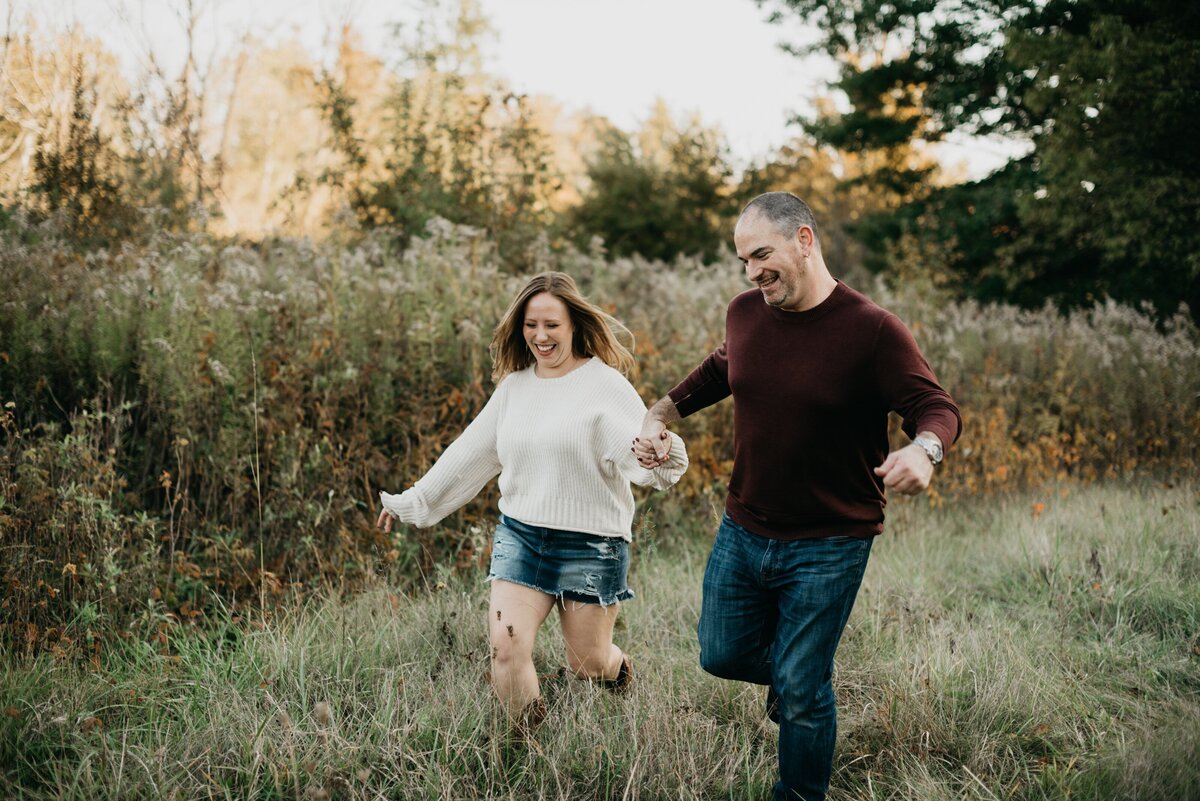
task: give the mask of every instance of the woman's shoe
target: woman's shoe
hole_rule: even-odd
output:
[[[530,734],[544,721],[548,710],[545,698],[539,697],[528,703],[522,710],[516,723],[516,728],[523,734]]]
[[[627,692],[633,683],[634,677],[631,659],[628,654],[623,652],[621,664],[617,676],[613,679],[608,679],[599,681],[601,686],[616,694],[623,694]]]

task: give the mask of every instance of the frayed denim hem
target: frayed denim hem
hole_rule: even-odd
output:
[[[554,597],[558,606],[565,608],[567,600],[579,604],[597,604],[604,608],[630,600],[636,596],[633,590],[628,588],[612,595],[601,596],[570,589],[564,589],[554,592],[527,582],[520,581],[493,573],[489,573],[486,580],[490,582],[497,579],[513,584],[526,587]]]

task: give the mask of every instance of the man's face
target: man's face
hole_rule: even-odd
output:
[[[752,212],[739,220],[735,228],[734,239],[737,256],[745,266],[747,278],[760,289],[766,304],[786,310],[797,310],[801,308],[807,291],[807,256],[812,247],[811,230],[804,226],[790,237],[782,234],[763,214]]]

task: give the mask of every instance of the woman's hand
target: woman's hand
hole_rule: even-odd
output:
[[[656,420],[647,424],[639,436],[634,438],[632,449],[642,467],[649,469],[660,467],[667,463],[672,445],[672,441],[669,434],[661,423]]]
[[[385,509],[381,511],[376,526],[386,533],[391,533],[394,517]]]

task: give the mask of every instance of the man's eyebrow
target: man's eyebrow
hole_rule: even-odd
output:
[[[764,245],[752,251],[749,257],[745,258],[738,256],[738,258],[743,264],[747,262],[749,258],[760,258],[765,255],[769,255],[774,249],[770,246]]]

